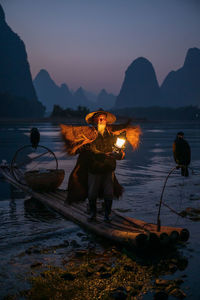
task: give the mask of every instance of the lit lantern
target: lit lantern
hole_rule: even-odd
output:
[[[122,149],[125,144],[126,140],[122,138],[117,138],[117,140],[115,144],[116,147],[120,149]]]
[[[120,150],[124,148],[125,146],[126,139],[124,138],[118,137],[115,144],[114,144],[113,148],[113,152],[116,153],[120,153]]]

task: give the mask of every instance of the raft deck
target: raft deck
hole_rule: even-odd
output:
[[[17,188],[27,193],[32,197],[37,199],[44,204],[50,207],[65,217],[97,235],[107,239],[111,241],[131,246],[134,246],[144,248],[148,248],[153,246],[159,248],[160,246],[169,247],[181,241],[184,242],[188,240],[189,236],[189,232],[186,228],[181,228],[165,226],[161,226],[160,230],[158,233],[156,224],[149,223],[122,215],[112,209],[112,220],[108,223],[104,221],[104,213],[102,208],[98,209],[97,222],[92,222],[88,221],[87,205],[85,202],[69,204],[65,202],[67,195],[67,191],[58,189],[52,192],[37,192],[30,189],[27,185],[21,184],[15,179],[9,167],[7,166],[0,166],[0,172],[5,180]]]

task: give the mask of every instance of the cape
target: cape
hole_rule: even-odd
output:
[[[78,156],[77,162],[69,177],[68,186],[68,193],[66,201],[70,203],[76,201],[83,201],[87,198],[88,192],[88,174],[87,170],[88,160],[88,150],[82,151],[81,150],[85,144],[86,145],[94,141],[97,137],[98,133],[95,127],[85,126],[77,126],[60,124],[61,132],[66,146],[66,150],[69,155],[75,155],[79,153],[79,158]],[[141,133],[141,130],[139,126],[130,126],[127,122],[126,124],[114,125],[107,125],[106,127],[109,132],[117,136],[125,132],[127,141],[131,144],[132,148],[135,149],[138,147]],[[119,183],[114,173],[114,197],[118,198],[122,195],[123,191],[123,187]],[[102,198],[102,194],[100,190],[99,197]]]

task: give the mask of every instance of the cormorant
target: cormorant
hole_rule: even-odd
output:
[[[181,175],[184,176],[188,177],[189,176],[188,167],[189,163],[190,165],[191,157],[191,152],[190,147],[188,143],[184,138],[184,134],[181,130],[181,132],[178,132],[175,140],[173,144],[173,154],[175,162],[181,167]]]
[[[36,149],[39,143],[40,139],[40,134],[38,129],[36,128],[32,128],[30,134],[30,141],[32,145],[32,147]]]

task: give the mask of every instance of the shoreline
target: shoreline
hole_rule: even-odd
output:
[[[10,118],[12,119],[6,118],[0,118],[0,124],[11,124],[16,123],[14,124],[21,123],[26,123],[30,124],[31,123],[49,123],[58,124],[62,123],[67,124],[72,124],[89,125],[85,122],[84,117],[76,118],[78,117],[62,118],[63,117],[57,118],[45,117],[43,118],[19,118],[21,119],[15,118]],[[145,119],[141,118],[135,119],[130,118],[131,119],[131,123],[135,124],[136,123],[164,123],[168,122],[173,123],[185,123],[185,122],[193,124],[200,124],[200,120],[155,120]],[[117,122],[116,123],[120,122],[121,123],[126,122],[129,118],[129,117],[122,116],[118,116],[117,118]]]
[[[180,255],[179,250],[168,254],[151,255],[147,257],[124,248],[121,249],[115,246],[110,246],[99,251],[94,248],[83,249],[75,247],[73,254],[69,257],[63,258],[59,265],[45,264],[38,260],[30,265],[30,275],[26,278],[30,285],[29,289],[21,290],[14,294],[7,294],[3,299],[17,299],[21,296],[31,300],[50,299],[55,299],[59,300],[66,299],[78,300],[85,299],[100,299],[104,300],[115,299],[139,299],[147,293],[153,299],[168,299],[166,298],[153,298],[159,295],[165,297],[172,296],[176,299],[180,299],[187,297],[184,286],[180,286],[184,283],[184,275],[174,276],[176,270],[184,270],[187,265],[187,261]],[[53,249],[36,249],[33,248],[25,252],[30,256],[37,250],[40,253],[47,253]],[[171,275],[172,279],[163,279],[162,276]],[[57,249],[68,246],[58,245],[53,248]]]
[[[34,123],[42,123],[63,124],[69,124],[84,125],[88,125],[85,120],[84,117],[76,118],[78,117],[74,117],[70,118],[45,118],[35,119],[37,118],[29,119],[0,119],[0,124],[14,124],[12,123],[18,124],[25,123],[29,124]],[[149,121],[142,119],[132,119],[131,123],[135,124],[138,123],[144,123],[149,122]],[[116,123],[121,122],[119,123],[128,122],[126,121],[130,118],[126,117],[118,117]]]

